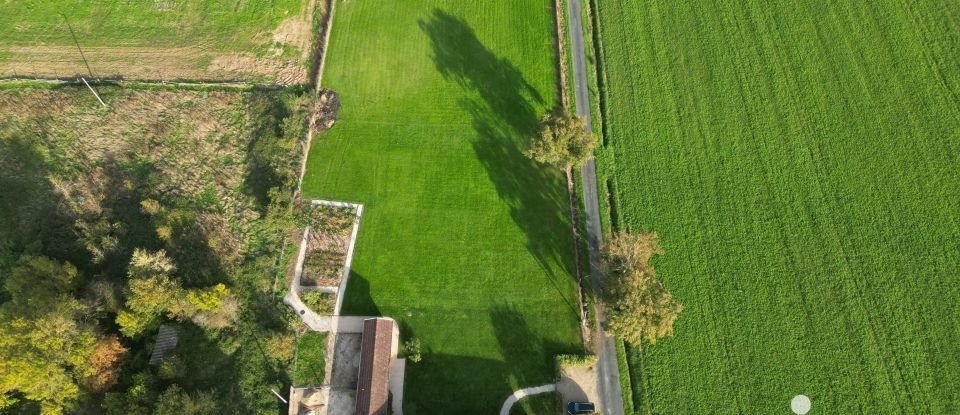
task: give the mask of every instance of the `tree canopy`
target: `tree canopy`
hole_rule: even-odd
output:
[[[657,280],[655,269],[648,263],[654,255],[662,255],[665,251],[660,247],[658,235],[654,232],[622,233],[614,236],[607,245],[605,256],[604,298],[607,305],[606,328],[614,334],[633,344],[655,344],[658,339],[673,335],[673,325],[682,309],[682,305],[673,299],[672,294]]]
[[[581,117],[576,117],[565,111],[547,113],[541,120],[539,132],[525,153],[531,159],[566,170],[575,167],[582,167],[592,157],[596,142],[595,136],[587,129],[586,120]]]
[[[153,253],[138,249],[134,253],[128,268],[130,278],[128,284],[126,308],[118,313],[117,320],[121,333],[129,337],[134,337],[147,330],[157,328],[163,316],[173,319],[190,319],[201,327],[212,328],[222,328],[232,323],[236,316],[238,306],[237,301],[226,285],[218,284],[207,288],[185,289],[169,274],[176,269],[164,250]]]
[[[295,227],[293,194],[312,94],[284,91],[156,93],[133,89],[114,89],[114,98],[125,103],[105,111],[87,106],[88,96],[69,88],[53,91],[28,89],[7,91],[6,110],[0,114],[0,164],[8,168],[0,177],[0,413],[276,413],[276,399],[261,387],[268,384],[280,389],[288,382],[298,317],[278,300],[275,281],[290,258],[283,241]],[[159,367],[148,363],[159,324],[173,322],[179,334],[177,347]],[[139,113],[143,105],[167,108],[152,117]],[[41,103],[58,102],[56,109]]]
[[[82,379],[113,369],[112,361],[105,366],[94,357],[98,344],[96,327],[87,322],[88,307],[68,294],[78,271],[73,265],[43,257],[23,257],[6,279],[4,287],[11,299],[0,306],[0,349],[0,409],[17,403],[12,393],[18,390],[26,399],[38,401],[44,414],[58,414],[74,406],[81,393],[78,383]]]

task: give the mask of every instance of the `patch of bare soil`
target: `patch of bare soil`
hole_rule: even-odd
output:
[[[296,47],[302,51],[301,60],[307,60],[309,53],[309,47],[313,38],[311,23],[309,18],[309,14],[304,14],[299,16],[291,17],[282,21],[278,27],[272,32],[272,40],[277,43]],[[314,6],[312,3],[306,10],[312,10]]]
[[[312,127],[319,133],[326,131],[332,128],[338,117],[340,106],[339,96],[335,91],[328,89],[323,89],[318,92],[318,97],[314,102]]]
[[[285,61],[279,57],[271,58],[262,58],[241,54],[228,54],[214,57],[205,72],[220,75],[230,75],[234,77],[225,76],[224,79],[246,79],[266,76],[275,83],[281,85],[291,85],[304,83],[307,79],[307,69],[298,62]],[[278,48],[276,52],[282,52]]]
[[[590,365],[562,365],[560,369],[561,371],[561,378],[557,385],[557,392],[561,395],[561,399],[564,406],[568,403],[573,401],[582,402],[593,402],[599,404],[599,396],[597,389],[598,374],[596,364]]]
[[[90,47],[83,50],[96,78],[114,79],[118,78],[152,80],[264,81],[282,85],[303,84],[307,79],[307,71],[302,59],[285,58],[281,55],[259,58],[249,54],[219,54],[196,47],[169,48],[131,47]],[[75,46],[38,46],[34,47],[0,47],[0,53],[7,54],[9,58],[0,63],[0,77],[21,77],[60,78],[91,77]]]

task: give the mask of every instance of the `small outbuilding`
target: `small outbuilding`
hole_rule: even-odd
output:
[[[150,365],[157,365],[161,363],[166,355],[175,349],[178,341],[177,331],[173,325],[164,324],[160,326],[157,338],[149,362]]]
[[[390,365],[392,360],[394,344],[393,343],[394,321],[386,318],[370,318],[364,320],[363,325],[360,361],[356,394],[356,415],[385,415],[388,411]]]

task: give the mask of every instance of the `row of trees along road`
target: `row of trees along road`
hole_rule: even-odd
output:
[[[605,245],[603,256],[604,276],[600,297],[607,306],[605,329],[632,344],[655,344],[658,339],[673,334],[673,325],[682,309],[682,305],[673,299],[672,294],[657,280],[655,270],[650,263],[652,256],[664,254],[656,232],[621,232],[613,235]],[[573,169],[582,167],[591,159],[597,138],[587,129],[585,118],[574,116],[564,110],[546,114],[540,124],[540,128],[526,152],[527,156],[536,161],[562,169],[566,173],[569,191],[573,191]]]

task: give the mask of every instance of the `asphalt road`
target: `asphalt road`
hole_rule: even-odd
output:
[[[607,336],[603,333],[602,328],[598,326],[597,341],[599,392],[604,415],[624,415],[624,408],[616,356],[615,343],[612,337]],[[583,188],[587,223],[587,237],[589,254],[591,281],[594,292],[600,292],[600,247],[603,239],[600,218],[595,161],[591,159],[582,169]],[[568,14],[573,62],[574,82],[577,115],[586,118],[588,129],[592,129],[587,78],[587,70],[585,60],[583,29],[581,19],[581,0],[568,0]],[[598,322],[604,321],[602,305],[598,305],[596,310]]]

